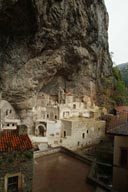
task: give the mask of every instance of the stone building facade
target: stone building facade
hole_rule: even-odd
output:
[[[32,145],[30,140],[28,136],[24,134],[25,135],[17,135],[16,133],[7,131],[5,132],[0,132],[0,191],[3,192],[32,192],[32,188],[33,170],[33,154]]]
[[[22,122],[24,122],[28,133],[32,141],[32,142],[40,144],[40,143],[44,143],[53,147],[55,146],[62,145],[71,149],[76,149],[84,146],[88,146],[96,143],[104,137],[105,132],[104,127],[105,129],[105,121],[100,120],[101,113],[106,113],[106,111],[101,110],[92,102],[90,98],[86,96],[80,97],[76,96],[69,92],[65,92],[61,87],[58,91],[58,95],[48,95],[42,92],[37,96],[36,95],[33,101],[32,100],[33,106],[31,110],[30,114],[25,116],[25,122],[22,118]],[[16,112],[9,102],[2,100],[1,103],[1,129],[5,129],[14,130],[21,126],[21,122]]]
[[[114,143],[114,153],[113,170],[113,187],[116,191],[121,192],[127,192],[128,190],[128,134],[120,135],[116,135],[116,133],[115,132]]]
[[[92,118],[87,119],[81,118],[70,118],[72,119],[62,120],[61,138],[55,137],[49,137],[49,143],[51,146],[55,146],[60,145],[68,148],[74,150],[87,146],[89,146],[95,144],[99,142],[104,138],[105,134],[105,121],[100,120],[96,120]]]
[[[0,130],[8,129],[12,130],[17,128],[17,125],[20,125],[21,121],[12,105],[7,101],[5,100],[1,100],[0,103]]]
[[[45,98],[45,102],[40,102],[40,104],[40,105],[35,107],[33,111],[33,117],[35,122],[35,126],[34,135],[36,136],[35,141],[43,142],[46,141],[44,138],[47,138],[47,140],[48,145],[52,146],[56,146],[61,145],[69,148],[74,150],[81,147],[88,146],[94,144],[98,142],[104,137],[105,133],[105,121],[101,120],[100,119],[101,113],[106,113],[106,111],[100,110],[99,107],[95,106],[88,97],[87,101],[86,98],[74,96],[74,95],[70,93],[66,93],[62,90],[61,89],[59,93],[58,91],[58,96],[54,97],[46,95],[41,99],[41,97],[40,96],[40,100],[44,100],[42,99]],[[43,103],[43,105],[41,105],[41,103]]]

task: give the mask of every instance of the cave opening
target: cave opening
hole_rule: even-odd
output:
[[[0,34],[3,34],[8,36],[12,35],[17,36],[24,36],[28,35],[33,34],[36,32],[37,28],[37,17],[36,10],[35,6],[34,1],[30,0],[19,0],[14,3],[8,3],[8,1],[4,1],[3,7],[1,8],[0,13]]]

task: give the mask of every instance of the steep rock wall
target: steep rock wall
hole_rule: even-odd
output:
[[[99,94],[101,97],[103,90],[102,82],[104,78],[109,78],[112,74],[112,64],[108,49],[108,36],[107,32],[108,26],[108,15],[103,0],[41,0],[0,0],[0,77],[1,87],[0,87],[3,97],[6,98],[19,108],[26,109],[33,106],[28,105],[30,98],[42,91],[51,94],[56,94],[59,87],[69,90],[79,95],[87,95],[91,97],[94,102],[98,102]]]

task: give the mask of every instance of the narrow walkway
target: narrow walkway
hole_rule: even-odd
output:
[[[41,157],[42,158],[35,159],[34,168],[34,175],[33,192],[94,192],[95,190],[92,186],[88,184],[85,180],[88,174],[89,169],[90,167],[83,163],[71,157],[61,153],[57,153],[52,155]]]

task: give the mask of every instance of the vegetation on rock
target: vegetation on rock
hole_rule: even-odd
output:
[[[124,63],[124,64],[117,65],[118,69],[119,69],[122,76],[123,81],[124,81],[126,86],[128,87],[128,63]]]
[[[114,90],[112,98],[114,102],[118,105],[127,105],[127,104],[128,96],[127,98],[128,91],[124,81],[123,80],[122,75],[119,69],[117,68],[119,67],[113,67],[114,84]]]

